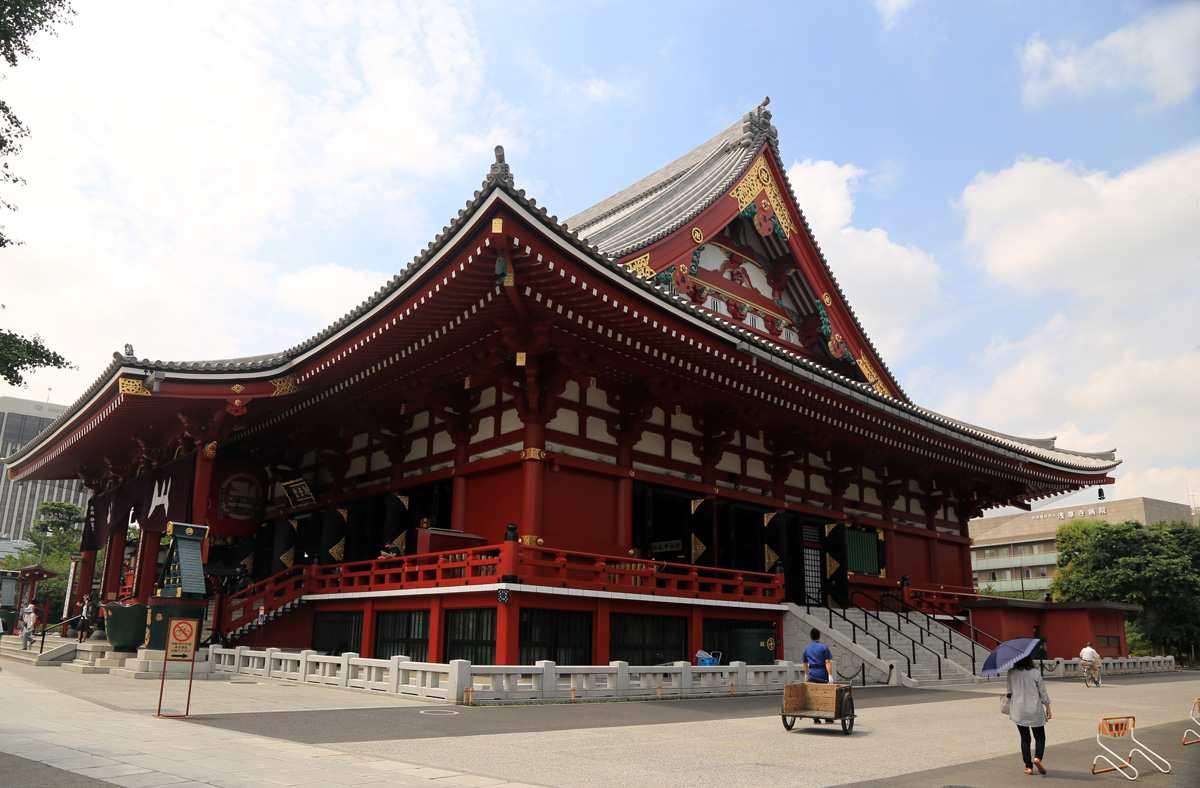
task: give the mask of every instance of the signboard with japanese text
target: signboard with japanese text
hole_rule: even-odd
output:
[[[190,661],[194,659],[199,629],[199,622],[193,619],[170,619],[168,623],[168,635],[166,643],[166,652],[165,660],[170,661]]]

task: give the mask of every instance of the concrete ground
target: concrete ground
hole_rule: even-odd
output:
[[[216,786],[220,788],[278,788],[282,786],[549,786],[583,788],[615,785],[742,788],[769,786],[946,786],[978,788],[1026,784],[1124,784],[1119,774],[1090,775],[1098,718],[1135,714],[1138,739],[1173,763],[1172,774],[1162,775],[1138,758],[1141,780],[1166,788],[1194,788],[1200,784],[1200,745],[1181,747],[1191,705],[1200,694],[1200,672],[1114,677],[1092,690],[1077,680],[1049,679],[1055,716],[1048,726],[1047,777],[1023,775],[1016,729],[998,710],[999,685],[948,689],[855,688],[858,718],[852,735],[801,719],[790,733],[779,723],[779,696],[652,702],[503,707],[449,707],[345,690],[242,678],[194,683],[188,719],[158,719],[159,683],[4,663],[0,674],[0,788],[23,786]],[[163,698],[164,714],[184,711],[187,682],[167,682]]]

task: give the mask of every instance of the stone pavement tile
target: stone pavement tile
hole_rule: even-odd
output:
[[[100,779],[106,779],[128,775],[149,773],[148,769],[128,764],[116,763],[110,766],[102,766],[72,769],[75,773]]]
[[[73,770],[85,768],[115,765],[117,762],[110,759],[94,755],[80,754],[73,754],[68,757],[48,758],[41,761],[47,765],[57,768],[68,770]]]
[[[508,784],[505,780],[498,778],[487,777],[479,775],[470,775],[465,774],[454,777],[438,778],[435,783],[439,785],[455,786],[466,788],[486,788],[490,786],[496,786],[503,785],[507,788]]]
[[[122,762],[143,767],[153,771],[171,774],[175,771],[176,762],[157,753],[147,753],[142,755],[124,756],[121,758]]]
[[[292,786],[301,785],[310,781],[306,770],[293,768],[289,770],[271,769],[257,769],[237,772],[236,777],[256,781],[260,785],[268,784],[273,785]]]
[[[90,777],[51,767],[39,762],[5,754],[0,754],[0,784],[6,788],[116,788],[112,784]]]
[[[162,786],[175,786],[186,781],[182,778],[158,772],[151,771],[145,773],[128,775],[109,778],[108,782],[128,788],[158,788]]]

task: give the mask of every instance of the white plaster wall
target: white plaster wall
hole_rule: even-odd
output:
[[[865,488],[864,503],[874,505],[882,505],[882,502],[875,488]]]
[[[770,481],[770,475],[767,470],[765,465],[760,459],[752,458],[746,462],[746,477],[761,480],[768,482]]]
[[[666,444],[664,436],[656,433],[643,432],[642,437],[635,446],[635,451],[661,456],[666,456]]]
[[[500,434],[506,435],[512,432],[519,432],[523,430],[523,423],[515,408],[511,408],[502,412],[500,430]]]
[[[547,429],[565,432],[574,435],[579,435],[579,415],[577,411],[560,408],[553,419],[547,425]]]
[[[496,389],[493,387],[484,388],[480,393],[480,399],[479,403],[472,412],[488,408],[495,404],[496,400]]]
[[[691,442],[678,439],[671,440],[671,452],[672,458],[679,461],[693,463],[698,465],[700,460],[693,450]]]
[[[471,441],[471,444],[494,437],[495,433],[495,420],[492,415],[480,417],[479,426]]]
[[[369,439],[369,435],[365,432],[355,436],[352,440],[348,451],[360,450],[367,447]]]
[[[430,423],[430,415],[427,411],[423,411],[415,414],[414,413],[412,426],[409,431],[414,431],[426,428]]]
[[[405,457],[405,462],[419,459],[423,459],[428,456],[428,448],[426,438],[422,437],[413,440],[409,451]]]
[[[729,451],[725,451],[722,456],[721,460],[715,468],[719,471],[741,474],[741,463],[739,455]]]
[[[746,433],[746,448],[751,451],[764,454],[768,453],[765,446],[758,433]]]
[[[563,392],[560,396],[561,399],[572,402],[579,402],[581,398],[581,389],[578,383],[572,380],[567,382]]]
[[[655,407],[647,421],[648,424],[659,426],[665,426],[665,414],[662,408]]]
[[[789,476],[787,483],[788,486],[796,487],[802,489],[808,490],[805,472],[800,469],[794,469]]]
[[[810,475],[809,480],[810,485],[808,489],[814,492],[826,494],[831,492],[825,482],[824,477],[815,473]]]
[[[447,432],[440,431],[434,434],[431,454],[436,454],[452,450],[454,447],[453,441]]]
[[[373,470],[381,470],[389,468],[391,464],[386,452],[382,451],[376,451],[371,455],[370,462],[370,468]]]
[[[608,433],[605,421],[596,417],[588,417],[586,424],[586,437],[593,440],[607,444],[616,445],[617,441]]]
[[[347,473],[347,477],[353,477],[366,473],[367,467],[366,457],[358,457],[351,461]]]
[[[694,425],[691,417],[685,413],[678,415],[672,415],[671,420],[671,427],[676,430],[687,434],[696,435],[702,434]]]

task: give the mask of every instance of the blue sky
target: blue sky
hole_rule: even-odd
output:
[[[728,126],[768,95],[789,177],[827,259],[885,361],[917,404],[1012,435],[1058,436],[1061,447],[1117,451],[1125,461],[1110,497],[1145,495],[1183,502],[1200,484],[1200,159],[1200,3],[880,0],[738,8],[719,2],[263,2],[117,2],[81,8],[73,24],[36,42],[37,59],[8,70],[0,91],[34,132],[14,166],[28,184],[2,196],[21,207],[3,223],[27,245],[4,253],[0,325],[42,337],[81,368],[31,374],[28,389],[0,393],[72,403],[127,341],[143,356],[165,359],[225,358],[281,350],[310,336],[356,305],[413,258],[468,200],[486,173],[495,143],[504,144],[519,186],[564,219],[676,158]]]

